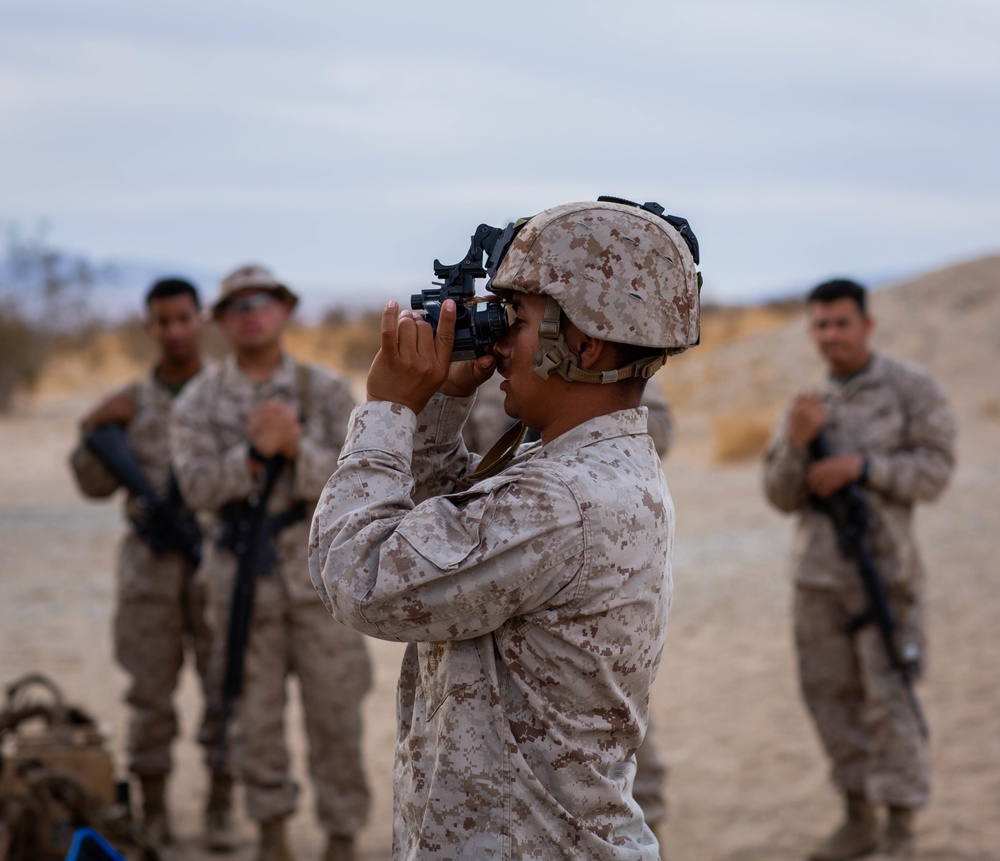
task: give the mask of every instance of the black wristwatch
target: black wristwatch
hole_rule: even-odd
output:
[[[251,460],[261,464],[266,464],[268,459],[252,444],[250,444],[248,453]]]

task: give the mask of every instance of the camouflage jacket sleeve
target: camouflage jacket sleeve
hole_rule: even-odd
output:
[[[310,401],[313,405],[298,443],[298,455],[295,461],[293,494],[298,499],[313,502],[319,498],[325,484],[336,468],[351,412],[355,405],[348,382],[314,368],[309,383],[312,389]]]
[[[905,440],[902,445],[887,451],[874,451],[869,454],[870,469],[867,486],[894,501],[905,504],[933,500],[943,492],[951,476],[955,463],[956,420],[941,388],[928,373],[900,364],[894,366],[900,379],[895,386],[903,403],[906,416]]]
[[[451,491],[457,478],[473,467],[471,463],[478,461],[478,457],[471,461],[462,431],[475,403],[475,397],[456,398],[435,394],[425,408],[416,418],[416,428],[413,438],[413,449],[411,472],[414,482],[413,500],[417,502]]]
[[[568,584],[562,580],[579,569],[584,540],[578,504],[567,486],[538,470],[511,468],[465,492],[434,497],[416,506],[412,498],[413,480],[410,468],[416,416],[401,405],[382,402],[364,404],[355,409],[340,465],[323,492],[312,523],[309,552],[311,580],[331,613],[341,622],[365,634],[385,639],[414,642],[468,639],[493,630],[509,618],[536,609]]]
[[[214,510],[231,500],[245,498],[253,492],[255,485],[248,463],[249,448],[244,439],[226,448],[219,440],[211,417],[226,406],[218,398],[215,374],[205,374],[187,386],[175,401],[169,432],[171,459],[182,494],[188,505],[197,510]]]
[[[789,441],[787,435],[787,427],[791,411],[786,411],[775,431],[765,453],[763,473],[765,493],[770,503],[779,510],[785,512],[792,512],[807,504],[809,500],[809,493],[805,479],[809,463],[809,456],[806,450],[796,448]]]
[[[114,494],[121,484],[118,480],[107,468],[85,445],[81,428],[79,441],[70,456],[70,465],[78,487],[85,496],[93,498],[106,498]],[[134,390],[136,384],[132,383],[114,392],[112,397],[126,394]]]

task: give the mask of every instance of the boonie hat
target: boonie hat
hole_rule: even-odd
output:
[[[263,290],[271,293],[282,301],[288,303],[291,309],[298,303],[298,296],[279,280],[264,266],[257,264],[246,264],[235,269],[221,280],[219,296],[211,309],[212,315],[217,318],[222,312],[226,304],[236,295],[242,292],[253,290]]]

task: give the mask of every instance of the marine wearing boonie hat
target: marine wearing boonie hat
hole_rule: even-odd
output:
[[[211,309],[212,318],[218,318],[224,310],[226,305],[238,294],[244,292],[262,290],[270,293],[283,302],[289,304],[291,310],[298,302],[298,296],[272,274],[270,270],[260,264],[246,264],[235,269],[221,280],[219,296]]]

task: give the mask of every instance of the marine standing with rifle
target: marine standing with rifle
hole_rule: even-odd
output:
[[[767,498],[779,510],[798,513],[799,520],[793,551],[795,578],[794,623],[801,689],[832,766],[832,779],[845,799],[846,819],[811,855],[812,861],[844,861],[878,850],[893,858],[908,858],[913,852],[915,812],[929,801],[930,779],[926,731],[911,684],[924,668],[925,576],[913,535],[914,504],[935,499],[944,489],[954,468],[955,418],[938,384],[922,368],[873,352],[869,342],[875,320],[868,314],[866,290],[853,281],[836,280],[817,285],[807,298],[811,336],[830,373],[822,394],[800,394],[793,400],[766,452],[764,474]],[[878,807],[889,808],[884,826],[879,823]]]
[[[204,564],[210,591],[213,625],[222,637],[217,659],[224,664],[226,710],[235,705],[234,763],[245,788],[249,816],[261,825],[258,861],[281,861],[291,858],[285,832],[285,819],[295,811],[298,787],[290,777],[284,726],[287,678],[293,673],[298,677],[309,744],[309,770],[315,787],[318,819],[328,838],[324,861],[354,858],[353,837],[367,819],[369,797],[361,762],[361,701],[371,684],[371,668],[362,636],[330,620],[310,581],[307,554],[309,519],[327,477],[335,468],[354,403],[347,382],[318,367],[298,363],[282,349],[282,333],[298,298],[263,266],[242,266],[225,277],[212,312],[233,353],[199,378],[176,403],[171,430],[173,461],[186,500],[194,507],[217,514],[218,526]]]
[[[196,522],[182,504],[172,481],[167,430],[174,397],[202,370],[199,341],[202,317],[196,287],[183,279],[169,278],[154,283],[147,294],[145,329],[157,345],[159,355],[151,373],[100,402],[81,422],[81,440],[70,461],[81,492],[91,497],[107,497],[124,485],[129,490],[125,511],[132,527],[122,543],[119,560],[114,636],[116,658],[131,679],[126,699],[130,707],[128,749],[130,770],[140,779],[144,825],[157,842],[170,842],[171,835],[165,796],[166,780],[172,768],[171,744],[179,729],[172,699],[187,648],[192,652],[205,696],[205,712],[199,736],[212,772],[206,818],[209,845],[218,849],[232,848],[234,837],[230,820],[232,780],[227,769],[218,767],[221,730],[218,689],[210,681],[211,632],[205,618],[205,594],[195,571],[201,548]]]

